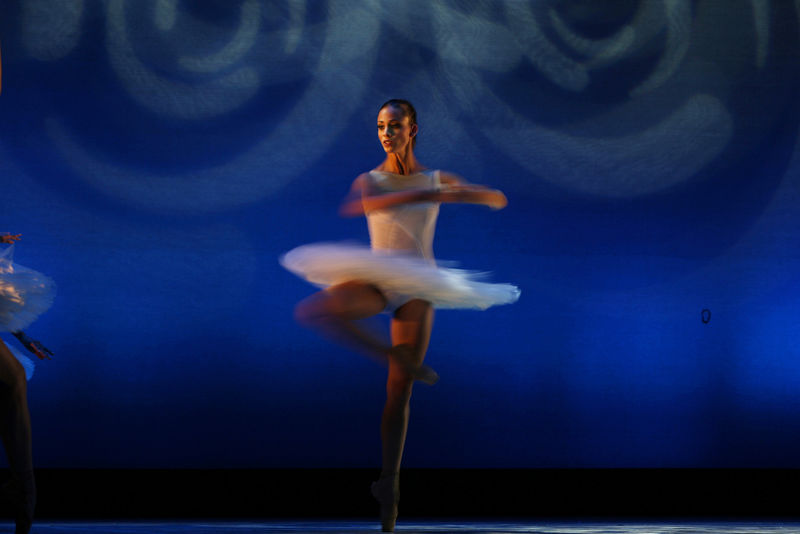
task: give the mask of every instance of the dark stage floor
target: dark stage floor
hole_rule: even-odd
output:
[[[398,524],[397,533],[443,534],[450,533],[515,534],[519,533],[534,534],[771,534],[800,533],[800,523],[760,522],[585,522],[567,522],[551,523],[545,522],[415,521],[411,520]],[[314,533],[341,534],[375,532],[380,530],[375,521],[318,520],[314,521],[221,522],[185,521],[155,522],[42,522],[34,525],[32,534],[223,534],[245,534]],[[0,523],[0,532],[13,532],[13,527],[7,523]]]
[[[698,519],[763,520],[800,522],[797,493],[785,489],[800,487],[800,470],[716,469],[405,469],[401,475],[403,494],[400,517],[437,519],[444,518],[503,520],[514,517],[526,521],[581,520]],[[79,469],[37,469],[37,517],[42,521],[84,520],[109,521],[151,519],[157,521],[184,518],[212,521],[323,519],[377,518],[378,506],[368,490],[378,471],[374,469],[233,469],[229,470]],[[0,505],[0,520],[7,516]]]

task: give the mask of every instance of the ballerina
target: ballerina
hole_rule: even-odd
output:
[[[33,373],[33,364],[30,359],[10,347],[0,338],[0,439],[3,443],[11,472],[11,479],[0,488],[0,494],[11,506],[14,511],[17,534],[27,534],[31,528],[36,500],[35,480],[33,470],[30,419],[27,400],[27,381]],[[13,244],[22,237],[18,234],[0,234],[0,243],[11,245],[0,256],[0,331],[12,333],[26,349],[40,359],[49,359],[54,354],[38,341],[27,336],[22,330],[51,305],[55,287],[52,280],[37,272],[12,263]]]
[[[436,372],[423,364],[431,333],[434,308],[482,308],[516,301],[520,291],[513,285],[481,282],[481,274],[435,265],[432,246],[439,203],[470,203],[484,205],[496,210],[506,206],[508,200],[500,191],[466,182],[457,175],[424,167],[415,157],[414,150],[419,129],[414,108],[407,100],[393,99],[382,105],[377,116],[378,136],[387,158],[375,169],[357,177],[340,209],[342,216],[367,216],[371,248],[350,244],[326,243],[301,246],[284,255],[280,262],[289,270],[323,289],[300,302],[294,310],[297,321],[337,341],[346,343],[388,365],[387,396],[381,420],[382,468],[380,477],[370,489],[379,504],[383,532],[394,532],[399,500],[399,472],[408,424],[410,398],[414,381],[432,384],[439,378]],[[391,313],[391,340],[387,341],[358,321],[385,312]]]

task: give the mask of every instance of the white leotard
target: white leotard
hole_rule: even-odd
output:
[[[433,261],[433,241],[439,209],[439,203],[425,203],[412,203],[379,210],[374,210],[366,214],[372,249],[378,251],[401,252],[408,255],[418,256]],[[439,171],[420,172],[412,175],[401,175],[389,172],[375,170],[368,173],[366,186],[377,194],[381,194],[416,189],[438,189],[440,185]]]

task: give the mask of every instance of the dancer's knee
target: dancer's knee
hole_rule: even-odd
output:
[[[317,324],[333,314],[331,307],[330,298],[320,292],[309,297],[303,300],[296,305],[294,311],[294,317],[297,322],[308,326]]]
[[[295,319],[302,324],[313,325],[334,319],[339,320],[353,320],[365,318],[379,313],[385,307],[386,301],[382,294],[371,286],[358,282],[348,282],[314,294],[297,304],[294,311]]]
[[[398,373],[388,379],[386,388],[387,398],[399,402],[407,402],[410,398],[414,381],[414,377],[407,373]]]
[[[312,324],[320,315],[318,309],[306,299],[297,304],[294,309],[294,318],[298,323],[306,325]]]

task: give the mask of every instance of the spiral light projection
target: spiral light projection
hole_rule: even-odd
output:
[[[196,72],[217,72],[234,64],[242,59],[255,43],[259,32],[261,12],[260,3],[256,0],[249,0],[242,5],[240,25],[230,42],[216,53],[203,57],[180,57],[179,62],[186,70]]]
[[[155,7],[154,15],[155,23],[158,29],[162,31],[167,31],[173,28],[175,24],[177,16],[177,12],[178,0],[157,0]]]
[[[289,0],[290,23],[286,33],[284,51],[288,54],[294,53],[301,42],[302,36],[303,22],[306,15],[306,0]]]
[[[274,193],[318,159],[337,137],[346,122],[345,118],[360,104],[375,60],[375,46],[379,22],[370,12],[368,3],[361,7],[343,0],[331,0],[326,21],[311,27],[302,28],[304,3],[295,1],[290,4],[292,26],[271,32],[259,32],[255,41],[250,22],[243,22],[231,41],[219,52],[203,58],[180,57],[180,65],[198,70],[221,72],[233,71],[209,82],[193,84],[168,80],[155,73],[137,58],[126,28],[124,0],[110,0],[107,12],[107,31],[109,59],[126,91],[143,107],[157,113],[192,121],[225,114],[242,105],[265,84],[283,82],[307,75],[286,53],[296,45],[298,32],[316,36],[310,42],[316,43],[319,35],[319,47],[307,53],[316,55],[316,63],[309,82],[289,113],[255,146],[221,165],[177,174],[171,173],[146,172],[112,163],[101,155],[93,153],[58,119],[48,120],[48,131],[65,159],[82,179],[104,193],[121,201],[147,209],[166,212],[201,213],[226,210],[257,202]],[[169,12],[174,4],[161,0],[156,25],[159,29],[176,27]],[[256,13],[259,4],[248,0],[241,6],[248,19]],[[310,126],[307,117],[330,126],[322,134]],[[303,158],[296,155],[297,139],[315,139],[304,146]],[[282,42],[283,46],[258,46],[259,50],[244,51],[262,42]],[[184,35],[174,35],[175,40],[185,39]]]
[[[667,28],[667,39],[661,59],[654,69],[650,77],[635,88],[631,90],[631,96],[636,97],[655,90],[674,75],[684,58],[689,48],[692,22],[691,17],[691,6],[687,0],[664,0],[664,18]],[[651,28],[656,25],[646,25]]]
[[[563,54],[545,35],[529,4],[516,2],[505,3],[508,25],[524,57],[534,65],[541,74],[553,83],[566,90],[577,92],[585,89],[590,80],[587,68],[579,62]]]
[[[549,13],[550,23],[560,39],[569,45],[571,49],[585,56],[593,56],[586,63],[587,68],[592,68],[612,62],[633,46],[637,34],[632,26],[626,25],[619,30],[615,35],[602,39],[589,39],[579,35],[572,30],[555,10],[551,9]],[[529,23],[536,24],[530,12],[526,10],[525,18]]]
[[[753,12],[753,18],[756,37],[756,64],[759,68],[763,68],[766,62],[766,58],[768,53],[769,41],[769,9],[770,7],[769,0],[750,0]]]
[[[456,90],[455,95],[463,97],[462,106],[481,107],[493,110],[495,117],[492,122],[503,126],[487,127],[488,139],[500,150],[539,177],[584,194],[622,198],[650,194],[678,184],[690,178],[724,149],[733,134],[732,120],[724,105],[714,96],[707,94],[694,95],[656,124],[641,124],[639,130],[620,137],[583,137],[544,127],[526,118],[487,89],[469,94]],[[599,118],[591,117],[594,125],[608,124],[610,132],[619,120],[618,115],[647,104],[642,95],[656,90],[674,75],[687,51],[690,34],[690,6],[683,0],[651,0],[642,2],[629,27],[625,26],[613,37],[593,43],[567,30],[566,24],[559,23],[561,33],[589,59],[585,63],[574,60],[546,37],[528,4],[508,1],[505,5],[510,36],[520,48],[520,57],[532,63],[545,77],[564,90],[576,92],[583,91],[591,80],[592,68],[621,60],[634,53],[653,35],[666,28],[667,38],[659,61],[648,78],[632,90],[628,101]],[[460,63],[451,81],[472,77],[478,84],[481,65]],[[551,12],[551,21],[559,17]]]
[[[76,45],[80,36],[80,20],[84,10],[84,0],[75,0],[71,2],[52,2],[48,0],[27,0],[21,4],[22,8],[22,37],[23,45],[29,54],[36,59],[44,61],[52,61],[60,59],[70,53]]]
[[[297,79],[307,73],[284,62],[303,37],[322,32],[325,38],[315,79],[293,112],[265,142],[224,165],[186,177],[152,176],[102,162],[52,123],[51,130],[76,166],[92,172],[81,172],[87,181],[115,196],[156,209],[191,211],[223,209],[267,196],[304,167],[275,151],[290,149],[286,139],[301,132],[305,105],[308,115],[320,97],[330,101],[330,92],[338,92],[337,103],[353,107],[363,93],[373,65],[378,24],[388,24],[412,42],[430,48],[438,58],[434,75],[413,77],[422,83],[405,85],[414,94],[446,94],[463,109],[492,109],[498,122],[514,128],[491,128],[491,143],[537,176],[582,193],[614,197],[630,197],[652,193],[684,182],[720,153],[730,138],[732,121],[723,104],[710,94],[693,95],[657,124],[640,124],[640,131],[616,138],[584,137],[546,128],[527,119],[491,91],[483,77],[484,72],[505,73],[528,61],[547,79],[569,93],[585,91],[595,71],[635,55],[658,34],[665,35],[661,53],[649,76],[632,89],[620,110],[650,105],[643,99],[673,78],[684,60],[690,44],[692,21],[689,0],[641,0],[631,20],[610,36],[600,40],[582,37],[554,7],[541,22],[529,3],[508,1],[499,19],[488,2],[477,2],[468,14],[450,4],[414,0],[401,4],[367,2],[358,8],[332,7],[330,19],[314,27],[304,28],[305,0],[289,1],[290,24],[271,33],[257,27],[264,8],[254,0],[242,2],[240,25],[222,48],[205,56],[184,54],[175,59],[185,72],[207,75],[195,84],[166,79],[137,58],[126,28],[125,0],[109,0],[107,7],[109,58],[122,83],[139,104],[156,112],[190,121],[219,116],[241,107],[267,83]],[[192,36],[222,31],[181,12],[178,0],[157,0],[154,24],[161,31],[175,33],[173,40],[185,38],[175,31],[179,17]],[[756,61],[762,65],[767,53],[769,4],[762,0],[751,0],[757,39]],[[469,139],[461,126],[449,124],[450,132],[441,131],[434,120],[424,125],[433,148],[447,150],[447,139]],[[282,170],[260,183],[246,177],[266,168],[274,169],[277,161]],[[613,109],[595,124],[615,124],[618,119]],[[312,153],[330,144],[334,135],[329,135],[309,148]],[[558,43],[542,30],[544,24],[551,24]],[[656,169],[644,169],[643,160],[660,164]],[[649,151],[668,146],[671,150],[658,149],[665,156],[653,156]],[[334,12],[355,14],[351,20]],[[564,166],[562,158],[567,158],[576,164]],[[343,93],[349,86],[356,90],[350,95]],[[267,41],[281,46],[259,46]],[[319,81],[327,78],[327,90]],[[159,193],[162,182],[168,191]],[[693,142],[701,136],[707,143]]]
[[[516,128],[488,128],[489,136],[519,150],[509,150],[508,154],[517,162],[560,185],[589,194],[612,197],[630,197],[657,192],[685,181],[720,153],[730,139],[733,129],[733,120],[716,98],[708,95],[695,95],[662,122],[630,135],[612,138],[590,138],[574,136],[534,125],[518,117],[509,117],[516,122]]]
[[[193,83],[174,81],[149,69],[137,56],[129,36],[125,14],[126,0],[109,0],[107,8],[107,30],[108,48],[111,65],[131,95],[140,105],[157,113],[185,119],[200,120],[224,114],[243,105],[257,93],[261,83],[257,72],[245,64],[232,72],[206,82]],[[216,60],[194,61],[206,69],[219,70],[219,61],[225,61],[223,51],[220,59]],[[175,33],[174,38],[185,40],[202,34],[198,32]],[[166,26],[163,17],[157,17],[159,28]],[[247,11],[246,6],[252,2],[246,2],[241,11]],[[251,38],[250,47],[256,41]]]
[[[481,69],[497,72],[506,72],[517,62],[518,53],[512,43],[502,36],[507,30],[500,24],[486,19],[482,19],[474,14],[467,15],[442,4],[432,4],[432,18],[436,23],[432,32],[433,42],[437,55],[446,61],[451,61]],[[480,43],[480,46],[465,46],[467,43]]]
[[[685,0],[649,0],[640,5],[632,23],[624,26],[613,36],[603,39],[588,39],[574,32],[554,8],[549,10],[550,23],[568,50],[588,58],[581,62],[572,60],[544,35],[529,4],[512,2],[507,4],[508,23],[515,31],[526,58],[535,63],[549,80],[565,89],[576,91],[584,90],[590,79],[590,72],[624,58],[658,33],[666,24],[668,42],[659,64],[649,78],[631,92],[633,96],[653,90],[672,75],[683,58],[688,48],[691,25],[691,5]]]

